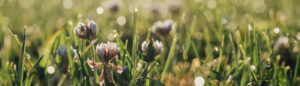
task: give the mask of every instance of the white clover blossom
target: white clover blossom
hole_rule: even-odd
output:
[[[169,12],[173,14],[178,14],[180,11],[182,7],[182,4],[183,2],[179,0],[167,0],[167,4]]]
[[[107,10],[112,13],[116,13],[119,12],[120,8],[122,7],[123,3],[121,0],[108,0],[104,2],[103,3],[102,5],[105,10]]]
[[[287,50],[289,47],[289,41],[288,37],[284,36],[280,37],[279,37],[277,41],[275,43],[273,49],[275,52],[279,52],[281,50]]]
[[[67,61],[68,56],[67,58],[68,55],[67,50],[67,46],[65,46],[61,45],[56,51],[57,54],[61,57],[63,57],[61,58],[65,61]],[[70,49],[71,47],[71,54],[75,63],[76,62],[78,61],[78,57],[76,49],[74,49],[71,45]]]
[[[79,38],[86,39],[91,39],[95,37],[96,37],[97,33],[98,33],[98,29],[96,24],[95,21],[91,20],[86,20],[88,21],[88,25],[83,24],[85,23],[79,22],[78,24],[75,28],[75,33]]]
[[[159,21],[155,22],[153,26],[151,27],[151,31],[154,33],[158,33],[162,35],[167,35],[168,34],[174,29],[175,23],[173,20],[168,20],[164,21]]]
[[[154,50],[155,54],[154,52],[155,56],[159,54],[163,51],[163,45],[161,41],[156,40],[153,44]],[[144,54],[147,54],[148,50],[149,42],[145,41],[142,43],[142,45],[141,49]]]
[[[96,52],[99,58],[105,61],[108,61],[119,53],[119,46],[118,48],[117,43],[112,42],[108,42],[106,43],[102,43],[97,45],[96,48]]]
[[[156,40],[154,43],[155,54],[157,55],[158,54],[162,52],[163,50],[163,45],[161,41]]]
[[[61,45],[56,51],[57,54],[61,57],[67,57],[67,46],[63,46]]]
[[[91,20],[88,20],[88,25],[92,33],[92,35],[96,35],[98,31],[97,25],[95,21]]]
[[[147,53],[148,43],[149,42],[144,41],[142,44],[141,50],[145,53],[146,51]]]

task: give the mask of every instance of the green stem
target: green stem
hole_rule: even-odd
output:
[[[167,70],[169,67],[171,60],[173,57],[174,52],[177,39],[176,34],[175,37],[173,39],[171,46],[170,51],[168,55],[167,60],[162,73],[163,73],[161,78],[161,82],[163,82],[163,80],[167,71]]]
[[[299,66],[300,56],[300,45],[298,43],[298,53],[296,65],[294,72],[295,70],[293,78],[293,83],[296,83],[296,79]]]
[[[136,37],[136,30],[137,26],[136,28],[137,16],[137,12],[134,12],[134,26],[132,34],[133,34],[132,43],[132,52],[131,53],[133,54],[131,54],[134,61],[135,63],[135,59],[136,45],[137,40]]]
[[[26,33],[26,27],[24,30],[24,36],[22,44],[22,48],[21,51],[22,49],[21,53],[21,57],[19,59],[18,76],[18,78],[19,86],[23,86],[23,76],[24,70],[23,72],[24,66],[24,59],[25,45],[27,36]]]

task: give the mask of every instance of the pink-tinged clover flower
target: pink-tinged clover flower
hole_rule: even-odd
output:
[[[113,74],[111,70],[111,68],[116,69],[118,73],[122,73],[122,72],[129,67],[125,66],[117,66],[109,62],[119,53],[119,48],[116,43],[112,42],[108,42],[106,43],[102,43],[97,45],[96,48],[96,53],[99,58],[104,62],[102,63],[100,63],[94,62],[89,59],[87,60],[88,64],[92,69],[93,71],[99,69],[99,68],[103,68],[102,72],[100,76],[100,85],[103,85],[104,83],[104,71],[106,71],[106,77],[108,78],[109,82],[115,83],[114,79],[113,78]]]

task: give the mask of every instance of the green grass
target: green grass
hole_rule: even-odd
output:
[[[176,85],[191,86],[196,85],[194,81],[196,77],[202,77],[205,81],[204,85],[211,86],[244,86],[248,85],[263,86],[275,86],[279,85],[288,86],[295,86],[300,85],[300,41],[298,33],[300,26],[299,22],[300,18],[297,9],[300,5],[300,1],[294,0],[250,0],[242,1],[220,0],[179,0],[179,11],[172,13],[170,8],[176,8],[177,4],[170,6],[177,0],[147,0],[143,1],[131,0],[124,0],[120,3],[118,10],[115,12],[108,8],[106,0],[93,0],[89,1],[71,0],[54,0],[50,1],[34,0],[27,1],[13,0],[5,0],[0,2],[0,86],[31,86],[40,85],[44,86],[53,85],[64,86],[68,85],[81,86],[95,86],[99,85],[99,78],[104,68],[92,71],[87,62],[87,58],[95,62],[103,62],[98,56],[96,50],[96,45],[107,41],[116,42],[121,52],[109,62],[117,66],[129,66],[120,75],[118,71],[112,68],[113,79],[116,83],[109,82],[110,77],[105,76],[105,85],[132,86],[142,85],[143,86],[172,86]],[[74,32],[75,27],[80,21],[86,24],[86,19],[91,19],[96,22],[98,29],[98,34],[94,39],[88,40],[82,39],[76,36]],[[145,56],[141,49],[143,41],[151,41],[158,40],[163,43],[163,52],[156,56],[152,62],[144,61]],[[174,29],[169,33],[162,34],[154,33],[151,29],[152,25],[158,21],[162,21],[170,19],[176,22]],[[66,46],[66,57],[59,56],[56,51],[61,46]],[[76,63],[74,59],[71,47],[75,49],[79,57]],[[52,74],[48,73],[48,67],[54,67],[56,71]],[[288,41],[278,42],[279,37],[288,37]],[[103,8],[103,14],[97,14],[97,8]],[[254,65],[256,69],[251,72],[250,65]],[[148,54],[153,54],[154,49],[152,46]],[[73,2],[70,9],[64,8],[71,5],[69,1]],[[275,28],[279,28],[279,32],[276,32]],[[104,75],[109,74],[105,70]],[[134,8],[138,8],[137,13]]]

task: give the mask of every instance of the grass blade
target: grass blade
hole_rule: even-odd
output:
[[[167,71],[168,67],[169,69],[171,59],[173,58],[173,53],[174,55],[175,46],[177,41],[176,30],[176,26],[177,26],[175,23],[174,31],[174,35],[173,40],[171,45],[169,54],[168,55],[167,60],[162,73],[162,77],[160,79],[161,82],[163,82],[163,80]]]
[[[293,81],[293,83],[296,83],[296,79],[298,71],[300,58],[300,46],[298,44],[298,53],[297,60],[294,72]]]
[[[22,44],[21,53],[21,57],[19,59],[18,76],[18,84],[19,86],[23,86],[23,76],[24,70],[23,72],[24,66],[24,59],[25,45],[27,36],[26,33],[26,27],[24,30],[24,36]]]
[[[133,59],[135,60],[136,48],[137,37],[136,36],[136,31],[137,25],[136,27],[137,17],[137,8],[135,8],[134,17],[134,24],[133,28],[134,26],[133,30],[132,35],[133,33],[132,46],[132,50],[131,54]]]

